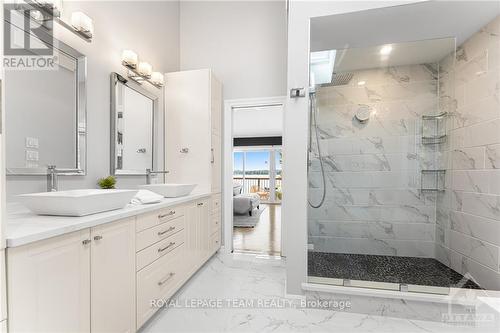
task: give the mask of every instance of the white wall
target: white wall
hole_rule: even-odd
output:
[[[62,41],[85,54],[88,62],[87,77],[87,139],[88,164],[86,176],[61,176],[59,187],[64,189],[96,187],[97,179],[109,174],[110,161],[110,73],[114,71],[124,74],[121,64],[121,51],[126,48],[132,48],[144,59],[151,63],[155,70],[166,72],[179,70],[179,3],[175,1],[87,1],[83,2],[64,1],[64,16],[69,17],[73,11],[81,10],[93,19],[95,28],[93,43],[87,43],[67,30],[59,29],[56,33]],[[25,177],[11,176],[7,182],[8,199],[12,199],[12,194],[45,191],[47,182],[44,177],[36,176]],[[131,187],[145,182],[144,177],[129,177],[118,178],[118,187]],[[162,96],[161,90],[151,88],[152,92]],[[164,119],[157,117],[156,122],[161,125]],[[157,161],[164,161],[161,153]],[[160,130],[157,137],[162,137]],[[163,150],[159,144],[159,152]],[[157,167],[162,168],[161,164]]]
[[[215,74],[223,83],[223,91],[224,99],[231,99],[281,96],[285,94],[286,86],[286,9],[284,0],[278,1],[182,1],[180,7],[180,64],[181,70],[212,68]]]

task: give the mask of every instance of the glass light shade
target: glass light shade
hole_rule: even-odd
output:
[[[46,2],[53,8],[55,16],[60,17],[62,13],[63,7],[63,0],[47,0]]]
[[[155,84],[159,85],[163,85],[164,83],[164,77],[162,73],[158,72],[153,72],[151,75],[151,81]]]
[[[129,66],[133,68],[136,68],[138,63],[138,56],[136,53],[131,50],[123,50],[122,55],[122,61],[124,64]]]
[[[140,62],[138,68],[139,75],[140,74],[144,76],[149,77],[150,77],[152,73],[152,65],[146,62]]]
[[[86,15],[82,12],[73,12],[71,16],[71,25],[77,30],[81,32],[92,34],[93,34],[93,22],[91,18]]]

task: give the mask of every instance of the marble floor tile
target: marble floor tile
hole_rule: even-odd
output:
[[[283,260],[272,257],[263,257],[240,254],[236,255],[217,254],[174,296],[180,307],[163,308],[143,327],[142,332],[152,333],[157,332],[488,332],[483,328],[477,329],[452,326],[443,323],[359,314],[313,308],[298,307],[299,300],[286,298],[284,293],[285,283],[285,268]],[[235,300],[239,305],[215,307],[186,307],[186,301],[201,300]],[[247,307],[240,306],[245,301],[254,305]]]

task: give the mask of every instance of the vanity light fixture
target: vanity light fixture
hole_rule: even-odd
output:
[[[380,54],[383,55],[389,55],[392,51],[392,46],[390,45],[387,45],[383,46],[380,50]]]
[[[164,80],[163,75],[159,72],[152,72],[152,67],[149,63],[145,62],[140,62],[137,64],[137,55],[129,50],[125,50],[122,54],[122,64],[127,70],[127,77],[139,84],[141,84],[146,81],[157,88],[161,88],[164,84]],[[134,61],[137,65],[134,66]]]
[[[139,74],[149,79],[151,78],[152,70],[152,65],[146,62],[140,62],[138,66],[138,70]]]
[[[158,72],[153,72],[151,75],[151,80],[153,84],[162,86],[164,83],[164,77],[162,73]]]
[[[142,82],[147,82],[160,89],[163,86],[164,82],[163,74],[159,72],[153,72],[152,65],[147,62],[138,60],[138,55],[134,51],[130,50],[123,50],[121,58],[122,60],[122,64],[127,70],[127,77],[140,84],[144,83]]]
[[[47,22],[54,22],[69,30],[88,42],[92,42],[93,28],[92,19],[81,12],[76,12],[71,15],[71,22],[69,23],[62,19],[61,15],[63,6],[63,0],[23,0],[22,3],[16,4],[18,11],[23,12],[33,20],[52,33],[53,26]]]
[[[138,62],[138,57],[136,53],[131,50],[123,50],[122,55],[122,63],[124,66],[134,68],[134,69],[137,68]]]
[[[93,32],[93,22],[91,18],[86,15],[82,12],[73,12],[71,16],[71,24],[72,26],[77,32],[81,34],[87,38],[92,38]]]
[[[59,17],[61,16],[62,8],[62,0],[33,0],[33,4],[38,7],[43,9],[48,12],[54,17]]]

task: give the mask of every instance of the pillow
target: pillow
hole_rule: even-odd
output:
[[[235,185],[237,184],[233,185],[233,196],[235,196],[241,194],[242,186],[240,185]]]

